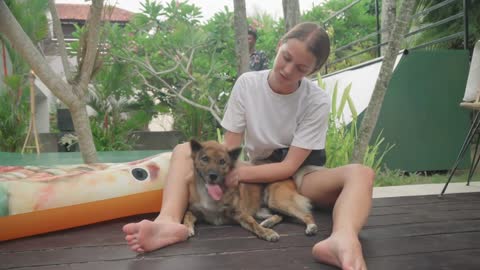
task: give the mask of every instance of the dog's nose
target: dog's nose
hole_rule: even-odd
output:
[[[215,181],[218,177],[219,176],[215,173],[209,173],[209,176],[210,180]]]

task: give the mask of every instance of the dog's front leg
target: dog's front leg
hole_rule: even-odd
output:
[[[183,223],[187,228],[188,230],[188,236],[191,237],[195,235],[195,231],[194,229],[195,223],[197,219],[195,215],[189,210],[188,209],[184,216]]]
[[[244,228],[252,232],[258,236],[260,238],[269,241],[274,242],[279,240],[279,234],[273,230],[268,228],[265,228],[261,226],[257,222],[252,216],[247,214],[243,212],[237,212],[234,216],[235,221],[236,221]]]

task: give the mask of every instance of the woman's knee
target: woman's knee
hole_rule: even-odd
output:
[[[177,144],[174,148],[172,152],[172,155],[176,156],[180,156],[187,157],[191,156],[191,147],[189,142],[184,142],[186,143]]]
[[[169,172],[169,179],[176,179],[176,181],[184,180],[185,183],[189,182],[193,176],[193,161],[191,155],[191,147],[189,142],[179,144],[174,147],[170,161]]]
[[[352,179],[357,179],[361,178],[362,181],[368,186],[373,188],[375,179],[375,171],[371,168],[367,166],[360,164],[349,164],[348,166],[347,164],[349,178]]]

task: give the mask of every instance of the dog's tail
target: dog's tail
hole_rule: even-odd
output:
[[[294,195],[294,201],[301,209],[305,211],[309,211],[312,209],[312,205],[310,200],[304,196],[298,193]]]

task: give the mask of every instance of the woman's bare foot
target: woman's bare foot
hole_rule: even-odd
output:
[[[339,234],[335,235],[332,234],[330,237],[316,244],[312,250],[312,254],[315,259],[320,262],[336,266],[344,270],[366,270],[367,268],[363,257],[361,245],[357,236],[347,237]]]
[[[154,222],[148,220],[144,220],[137,223],[131,223],[124,226],[123,230],[126,235],[125,238],[131,250],[139,253],[151,251],[186,240],[188,237],[188,229],[183,225],[178,223],[158,220]]]

